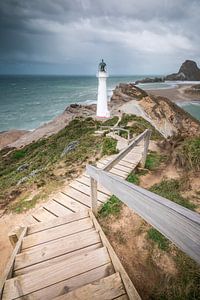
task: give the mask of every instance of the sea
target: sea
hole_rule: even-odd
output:
[[[30,75],[22,76],[21,75],[15,76],[5,76],[0,75],[0,132],[14,129],[29,130],[33,130],[41,125],[50,121],[55,117],[64,111],[66,107],[73,103],[81,103],[87,104],[96,103],[97,95],[97,88],[98,82],[96,77],[88,76],[35,76]],[[110,98],[113,90],[119,83],[125,83],[132,82],[147,77],[147,75],[133,76],[110,76],[107,81],[108,94]],[[200,120],[200,102],[189,102],[179,103],[183,108],[196,118]],[[154,83],[152,84],[139,85],[141,88],[150,89],[170,88],[174,87],[177,83]]]

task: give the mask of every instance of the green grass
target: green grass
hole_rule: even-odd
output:
[[[159,140],[163,139],[162,135],[147,121],[141,117],[135,116],[137,115],[127,114],[123,114],[122,118],[119,124],[119,126],[123,126],[125,129],[129,129],[131,135],[138,135],[142,133],[146,129],[151,129],[152,132],[151,139],[155,140]],[[127,126],[129,122],[132,122],[132,125]]]
[[[166,238],[158,231],[154,228],[150,228],[147,232],[147,237],[152,240],[157,244],[158,248],[164,251],[168,251],[169,249],[170,241]]]
[[[32,208],[34,208],[38,200],[41,199],[41,195],[35,195],[32,199],[28,200],[27,201],[27,197],[23,197],[17,201],[18,202],[12,204],[9,206],[9,210],[13,212],[18,214],[26,211]]]
[[[114,126],[117,122],[119,118],[116,116],[114,116],[114,117],[105,121],[104,121],[102,125],[105,126]]]
[[[110,215],[119,216],[122,207],[122,203],[115,195],[111,196],[109,200],[105,203],[103,205],[99,212],[99,216],[102,217],[106,217]]]
[[[157,169],[160,165],[160,164],[166,160],[166,156],[161,155],[156,152],[150,151],[152,152],[148,153],[145,164],[145,168],[150,169],[148,170],[153,170]]]
[[[187,170],[189,170],[200,171],[200,137],[196,137],[194,138],[186,139],[186,140],[182,142],[180,146],[175,150],[176,160],[179,165],[180,166]]]
[[[184,198],[181,194],[181,190],[185,187],[182,185],[182,181],[180,180],[170,179],[172,180],[164,180],[159,183],[152,186],[149,190],[176,203],[187,208],[191,210],[194,210],[196,206],[197,205],[195,205],[188,200],[190,199]]]
[[[139,176],[137,173],[131,172],[128,176],[126,180],[131,183],[136,184],[134,185],[139,185],[140,181]]]
[[[196,300],[200,299],[200,269],[199,265],[186,255],[179,249],[175,248],[171,254],[176,266],[177,272],[175,275],[169,274],[165,277],[161,275],[160,281],[155,287],[150,299],[161,300]]]
[[[75,118],[63,129],[57,133],[45,139],[45,138],[32,143],[19,150],[14,150],[4,157],[5,153],[5,150],[0,151],[0,207],[2,208],[12,201],[23,191],[32,187],[40,187],[55,181],[60,180],[54,175],[54,171],[59,163],[62,161],[66,169],[66,178],[69,174],[68,169],[74,168],[76,171],[76,167],[80,166],[91,158],[94,158],[101,153],[104,137],[98,137],[93,134],[100,122],[95,121],[91,118]],[[75,150],[68,153],[61,159],[61,154],[66,146],[73,141],[78,141],[79,143]],[[28,176],[33,171],[42,169],[42,171],[37,173],[34,177],[30,178],[25,182],[20,185],[16,185],[21,179]],[[25,163],[29,165],[28,168],[20,172],[17,171],[17,168]]]
[[[102,151],[102,155],[110,155],[118,153],[118,152],[117,148],[116,150],[117,142],[115,139],[108,137],[106,137],[103,142]]]

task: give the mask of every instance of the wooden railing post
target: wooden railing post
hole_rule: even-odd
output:
[[[146,159],[148,151],[149,144],[151,133],[150,129],[149,132],[148,130],[144,138],[144,148],[141,161],[140,164],[143,169],[145,166]]]
[[[97,203],[97,182],[94,178],[90,177],[91,187],[91,201],[92,213],[93,211],[94,215],[97,215],[97,208],[98,210]]]

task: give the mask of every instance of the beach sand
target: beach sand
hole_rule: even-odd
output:
[[[200,101],[200,99],[197,99],[197,96],[190,95],[185,93],[185,90],[191,87],[191,84],[179,84],[177,87],[165,89],[146,90],[143,88],[150,96],[150,94],[152,95],[165,97],[169,99],[174,102],[178,102],[183,101],[183,102],[196,101]]]

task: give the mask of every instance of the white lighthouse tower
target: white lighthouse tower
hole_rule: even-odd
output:
[[[98,92],[97,105],[97,109],[96,116],[102,118],[109,118],[110,116],[110,112],[108,111],[107,96],[107,89],[106,82],[108,75],[106,68],[106,64],[102,59],[101,63],[99,64],[98,75],[97,73],[98,81]]]

